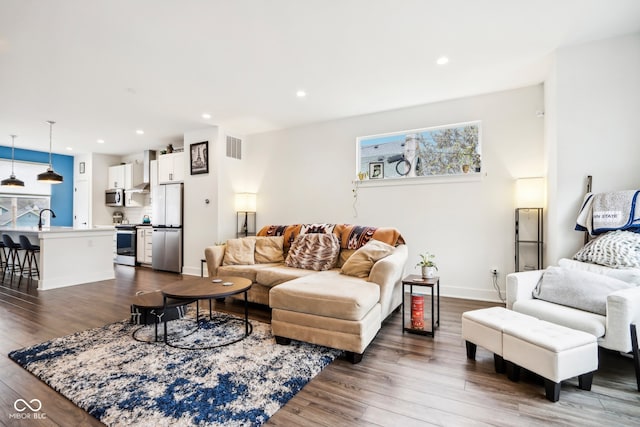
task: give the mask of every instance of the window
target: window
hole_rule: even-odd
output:
[[[456,124],[376,135],[357,138],[357,174],[360,179],[399,179],[419,177],[465,175],[480,174],[481,168],[480,121]]]
[[[41,210],[50,207],[51,184],[42,183],[37,181],[37,175],[46,169],[46,164],[22,162],[16,161],[14,166],[16,177],[24,181],[24,187],[0,187],[0,226],[5,227],[33,227],[37,226],[39,219],[39,214]],[[7,176],[11,168],[11,161],[3,159],[0,162],[0,170],[6,171]],[[43,219],[44,225],[49,226],[49,215],[43,215]]]
[[[0,194],[0,226],[5,227],[10,227],[14,226],[21,227],[34,227],[38,225],[40,211],[46,208],[50,208],[50,196],[44,196],[16,195]],[[43,215],[43,219],[44,225],[49,226],[49,215]]]

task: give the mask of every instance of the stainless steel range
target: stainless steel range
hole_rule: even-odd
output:
[[[115,263],[133,266],[136,266],[136,225],[121,224],[116,226],[116,256]]]

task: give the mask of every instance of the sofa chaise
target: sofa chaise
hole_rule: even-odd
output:
[[[265,226],[253,237],[228,240],[225,245],[210,246],[204,250],[209,276],[239,276],[252,280],[253,284],[247,295],[249,301],[270,306],[272,310],[272,331],[278,343],[286,344],[293,339],[344,350],[353,363],[359,362],[365,350],[376,335],[384,319],[401,305],[402,297],[401,281],[408,255],[408,250],[400,233],[395,228],[379,228],[339,224],[299,224],[282,226]]]

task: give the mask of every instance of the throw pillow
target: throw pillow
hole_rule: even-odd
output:
[[[558,266],[569,269],[575,269],[605,275],[632,284],[636,286],[640,286],[640,269],[636,268],[613,268],[591,263],[588,263],[570,259],[563,258],[558,261]]]
[[[334,267],[337,261],[340,249],[339,239],[333,234],[327,234],[314,233],[310,234],[301,234],[297,236],[292,244],[285,261],[285,265],[296,268],[315,270],[316,271],[328,270]]]
[[[361,278],[367,278],[373,265],[379,260],[393,253],[395,248],[392,246],[377,240],[371,240],[354,252],[347,260],[342,267],[341,272],[344,274]]]
[[[545,271],[533,292],[533,297],[547,301],[599,314],[606,315],[606,300],[608,295],[615,291],[632,287],[634,285],[603,275],[580,270],[568,269],[557,267],[548,267]]]
[[[257,237],[255,247],[255,263],[279,263],[284,262],[283,248],[284,238],[283,236],[277,236],[275,237]]]
[[[223,260],[223,265],[250,265],[255,263],[254,254],[256,241],[256,237],[245,237],[247,238],[231,239],[227,240],[226,244],[225,253]]]
[[[580,261],[593,263],[616,268],[625,267],[633,267],[640,268],[640,234],[627,231],[622,231],[618,230],[603,234],[588,243],[574,255],[574,259]]]

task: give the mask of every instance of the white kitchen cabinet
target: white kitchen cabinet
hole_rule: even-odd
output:
[[[128,165],[124,164],[109,167],[108,172],[108,189],[125,188],[127,175],[126,166]],[[131,177],[131,173],[129,169],[129,181]]]
[[[134,192],[125,190],[125,207],[142,207],[144,204],[144,199],[145,195],[142,193],[138,192]]]
[[[141,264],[152,264],[152,239],[153,231],[152,227],[138,227],[137,230],[136,257],[136,261]]]
[[[158,163],[158,180],[160,184],[182,182],[184,179],[184,152],[178,152],[176,153],[171,153],[159,156]]]
[[[128,163],[109,167],[108,172],[108,189],[114,189],[118,188],[127,189],[131,189],[143,182],[143,164],[138,164]]]

